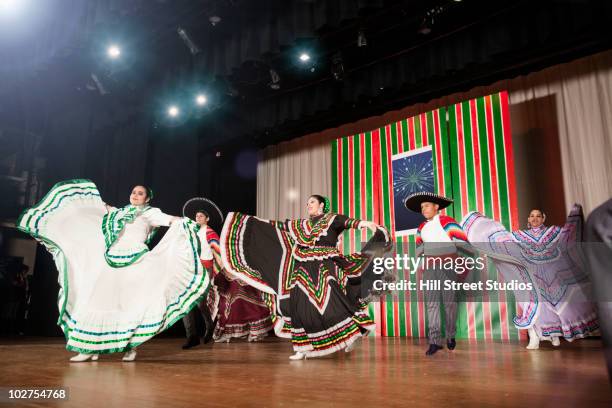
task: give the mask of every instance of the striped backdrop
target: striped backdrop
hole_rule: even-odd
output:
[[[343,138],[332,142],[332,187],[332,209],[351,217],[372,220],[394,231],[394,214],[392,188],[391,155],[430,145],[433,152],[435,189],[440,194],[454,198],[455,204],[443,211],[459,221],[467,212],[476,210],[500,221],[508,228],[518,229],[514,173],[507,93],[503,92],[439,109],[397,122],[372,131]],[[511,321],[515,308],[514,298],[503,298],[480,302],[460,303],[458,313],[457,338],[508,340],[518,338],[518,333]],[[427,322],[422,292],[400,292],[369,306],[371,313],[377,322],[377,334],[384,336],[426,337]],[[344,251],[348,253],[360,249],[360,244],[369,238],[369,232],[349,231],[344,235]],[[396,238],[398,250],[404,253],[415,253],[414,236]],[[400,272],[399,279],[418,280],[420,276]],[[496,275],[494,268],[490,268],[494,279]]]

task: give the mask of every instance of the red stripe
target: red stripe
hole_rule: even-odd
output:
[[[381,152],[380,151],[380,133],[378,129],[371,132],[372,144],[372,156],[373,178],[373,187],[374,191],[372,193],[374,203],[373,212],[374,222],[382,225],[382,221],[380,217],[380,209],[381,177],[381,173],[380,168],[381,164],[380,159]]]
[[[405,291],[404,302],[405,319],[406,335],[408,337],[413,337],[412,331],[412,327],[411,304],[412,298],[411,298],[413,291]],[[402,243],[402,254],[409,254],[409,240],[407,236]],[[410,276],[409,277],[410,271],[408,270],[404,270],[404,279],[409,280]],[[408,276],[405,275],[408,274]]]
[[[394,329],[394,334],[395,338],[400,336],[399,323],[399,297],[396,291],[393,297],[394,299],[393,305],[393,309],[394,317],[393,315]]]
[[[414,117],[412,117],[408,119],[409,139],[409,149],[411,150],[415,149],[416,145],[416,141],[414,129]]]
[[[427,146],[428,144],[428,130],[426,114],[424,113],[420,115],[419,114],[419,118],[421,123],[421,142],[422,146]]]
[[[471,137],[474,145],[474,160],[476,180],[476,197],[477,211],[484,213],[483,193],[482,178],[482,171],[480,155],[480,145],[478,124],[476,103],[476,99],[472,99],[470,103],[471,125],[472,133]]]
[[[338,179],[337,206],[338,212],[341,212],[343,207],[343,173],[342,168],[343,170],[342,151],[343,139],[339,139],[336,141],[337,145],[337,151],[338,171],[339,171],[338,175]]]
[[[383,182],[386,182],[389,187],[389,197],[386,199],[389,200],[390,222],[391,222],[390,226],[392,234],[392,238],[395,239],[395,230],[394,203],[392,199],[393,195],[392,169],[392,146],[391,139],[392,135],[390,125],[385,128],[386,133],[386,137],[388,149],[387,162],[388,176],[388,180],[384,180]]]
[[[349,214],[344,214],[352,218],[355,218],[355,197],[354,162],[353,156],[354,152],[354,137],[350,137],[348,140],[348,148],[349,170],[349,178],[348,182],[349,188]],[[349,231],[349,243],[350,253],[355,253],[355,242],[354,231]]]
[[[514,166],[513,149],[511,131],[510,125],[509,108],[508,93],[504,90],[500,95],[503,125],[505,150],[506,154],[506,167],[507,171],[509,195],[511,216],[511,225],[512,229],[519,229],[518,212],[516,190],[516,184]]]
[[[468,302],[467,304],[468,316],[468,338],[473,339],[477,338],[476,337],[476,308],[474,304],[474,302]]]
[[[403,139],[401,121],[400,122],[396,122],[393,126],[395,126],[396,130],[396,135],[398,142],[398,153],[400,153],[404,152]]]
[[[359,219],[367,219],[366,199],[367,195],[366,189],[367,183],[366,184],[365,165],[365,144],[366,142],[365,133],[361,133],[359,136],[360,140],[360,173],[361,181],[360,179],[361,191],[361,198],[360,196],[361,204],[361,213],[357,215]],[[364,241],[365,233],[366,232],[362,232],[361,237],[362,241]]]
[[[381,336],[381,325],[382,327],[381,320],[381,311],[380,302],[374,302],[373,311],[374,309],[374,320],[376,324],[375,333],[376,336]]]
[[[380,299],[381,307],[381,335],[387,337],[388,335],[386,325],[387,308],[386,301],[388,294],[384,296],[383,295]]]
[[[426,337],[425,324],[425,316],[424,297],[423,292],[417,287],[418,310],[419,328],[419,337]],[[417,282],[421,282],[423,279],[423,270],[419,269],[417,272]]]
[[[438,194],[445,196],[444,179],[444,175],[443,162],[441,147],[442,142],[441,137],[439,117],[439,110],[434,110],[434,119],[435,123],[434,127],[435,131],[435,141],[436,161],[436,165],[438,185]]]
[[[489,151],[491,175],[491,187],[492,195],[491,199],[493,204],[493,211],[494,219],[498,221],[500,220],[499,188],[497,178],[497,171],[496,167],[497,161],[494,135],[494,131],[492,111],[491,97],[486,95],[485,100],[486,112],[487,132],[489,147]]]
[[[456,116],[456,120],[457,134],[459,155],[458,160],[459,160],[460,176],[461,201],[462,205],[462,212],[466,214],[468,209],[467,192],[467,182],[465,156],[464,136],[463,132],[462,113],[462,109],[461,104],[455,104]]]

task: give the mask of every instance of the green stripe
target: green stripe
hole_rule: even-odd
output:
[[[338,213],[338,171],[337,173],[338,166],[338,161],[337,157],[338,149],[338,140],[334,140],[331,144],[331,168],[333,169],[331,172],[331,187],[332,191],[331,198],[331,202],[332,212]]]
[[[410,150],[409,145],[409,136],[408,125],[408,121],[409,120],[405,119],[401,121],[402,134],[403,142],[403,150],[406,151]]]
[[[355,190],[354,194],[355,198],[354,203],[354,218],[358,219],[362,219],[361,210],[361,177],[362,179],[361,170],[361,159],[360,155],[361,147],[360,136],[358,134],[353,138],[354,142],[353,156],[354,164],[354,180]],[[361,250],[361,235],[360,230],[354,229],[350,232],[355,236],[355,247],[357,251]]]
[[[416,290],[411,292],[410,307],[412,320],[411,325],[411,333],[413,337],[420,337],[419,330],[419,316],[418,312],[419,306],[417,294]],[[409,245],[408,249],[410,258],[414,256],[416,252],[415,235],[411,235],[409,238]],[[410,275],[410,281],[417,285],[418,285],[417,277],[416,273]]]
[[[428,134],[428,143],[432,148],[432,155],[434,174],[434,192],[439,193],[438,176],[438,165],[437,167],[438,160],[437,156],[435,134],[436,134],[435,129],[434,113],[432,111],[427,113],[427,122],[429,131]]]
[[[389,153],[389,146],[387,146],[386,136],[384,127],[380,129],[381,163],[381,169],[382,197],[381,197],[384,209],[384,217],[383,222],[385,227],[391,230],[390,196],[389,169],[387,165],[387,160]]]
[[[366,206],[366,210],[367,220],[373,221],[373,210],[374,194],[377,194],[374,190],[373,184],[372,153],[372,136],[371,132],[366,132],[365,154],[366,164],[365,168],[366,174],[366,199],[367,203]]]
[[[450,216],[456,219],[462,214],[461,201],[461,189],[460,185],[462,181],[460,179],[459,159],[458,142],[458,136],[456,122],[456,113],[454,107],[450,107],[449,112],[449,118],[448,122],[449,128],[450,167],[451,171],[452,195],[454,202],[449,208],[448,213]]]
[[[470,105],[469,101],[461,103],[462,111],[462,118],[464,139],[465,155],[466,178],[463,182],[467,183],[467,196],[468,208],[462,210],[461,217],[468,212],[471,211],[477,210],[476,199],[476,177],[475,172],[476,172],[474,160],[474,146],[472,140],[472,131],[470,109]]]
[[[446,122],[446,116],[447,112],[446,108],[442,108],[437,111],[439,112],[440,136],[441,144],[440,148],[442,159],[441,163],[444,173],[444,184],[445,194],[449,197],[453,197],[453,192],[451,172],[451,164],[449,140]],[[452,208],[449,211],[449,215],[453,215]]]
[[[488,141],[486,125],[486,109],[485,98],[477,98],[476,102],[479,137],[480,150],[481,150],[480,158],[482,173],[483,197],[484,213],[488,218],[493,218],[493,202],[491,176]]]
[[[349,207],[350,203],[348,202],[349,194],[349,190],[350,186],[348,185],[349,175],[349,165],[348,142],[348,138],[343,138],[341,143],[342,149],[342,166],[343,174],[342,178],[343,190],[342,195],[343,193],[343,203],[342,214],[349,214]]]
[[[405,311],[406,301],[406,294],[404,290],[398,292],[399,326],[399,335],[403,337],[407,335],[406,315]],[[405,279],[408,272],[400,268],[399,273],[398,280],[401,281]],[[402,252],[402,239],[398,239],[396,245],[396,253],[401,254]]]
[[[497,155],[498,184],[500,200],[501,220],[503,225],[509,230],[511,230],[511,224],[509,210],[508,182],[506,166],[505,147],[503,136],[502,118],[501,109],[501,103],[499,94],[492,95],[493,121],[495,133],[495,140]]]
[[[422,147],[422,131],[421,127],[420,118],[419,116],[415,116],[413,121],[415,130],[414,132],[415,134],[415,147],[418,148]]]
[[[397,132],[396,125],[395,123],[389,126],[390,130],[391,138],[391,154],[393,155],[398,153],[399,151],[399,142],[397,136]]]

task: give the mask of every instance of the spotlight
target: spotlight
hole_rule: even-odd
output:
[[[365,33],[363,29],[361,29],[358,34],[357,45],[359,47],[366,47],[367,45],[367,39],[365,35]]]
[[[113,59],[117,59],[120,56],[121,52],[120,48],[119,47],[115,45],[111,45],[107,50],[107,53],[109,57]]]
[[[338,52],[332,56],[331,65],[331,72],[333,76],[336,81],[342,81],[344,78],[345,72],[342,55],[340,52]]]
[[[207,99],[205,95],[201,94],[198,94],[196,97],[196,104],[200,106],[202,106],[206,104],[207,103]]]
[[[17,12],[19,9],[23,0],[0,0],[0,12],[10,14]]]
[[[175,105],[173,105],[168,108],[168,115],[171,117],[176,117],[178,116],[180,112],[178,107]]]
[[[209,19],[210,24],[214,27],[215,26],[220,22],[222,21],[222,19],[221,17],[217,15],[212,15],[214,16],[210,16]]]
[[[192,41],[187,32],[183,28],[179,27],[178,26],[177,32],[185,44],[189,49],[192,55],[196,55],[197,54],[201,51],[197,45]]]
[[[301,53],[299,57],[300,61],[306,63],[304,62],[308,62],[311,58],[309,54],[305,53]]]
[[[422,35],[426,35],[430,34],[435,23],[435,18],[445,12],[445,7],[439,6],[428,11],[425,15],[423,19],[421,24],[416,32]]]
[[[270,69],[269,72],[271,80],[271,82],[267,84],[271,89],[275,90],[279,90],[280,88],[280,77],[277,72],[273,69]]]
[[[432,30],[428,23],[427,22],[427,18],[424,18],[422,22],[417,31],[418,33],[422,35],[426,35],[430,34]]]

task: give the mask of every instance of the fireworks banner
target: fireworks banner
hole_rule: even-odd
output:
[[[433,157],[431,145],[421,148],[393,155],[392,160],[393,200],[394,208],[403,209],[405,199],[410,195],[417,192],[434,192],[434,180]],[[418,227],[425,219],[422,215],[406,210],[394,212],[394,229],[396,237],[412,235],[416,233]]]
[[[423,218],[417,214],[411,215],[403,208],[403,198],[414,191],[431,191],[454,199],[455,203],[442,212],[460,221],[469,211],[479,211],[489,217],[502,222],[507,229],[518,229],[514,173],[507,93],[502,92],[430,111],[374,130],[332,141],[332,210],[354,218],[371,220],[387,227],[392,234],[399,252],[415,255],[414,231]],[[512,323],[516,303],[511,294],[504,297],[460,304],[458,310],[457,337],[461,338],[506,340],[519,338],[519,334]],[[370,306],[370,312],[377,322],[377,335],[394,336],[425,337],[427,332],[427,321],[422,292],[399,291]],[[355,252],[369,237],[369,232],[349,231],[345,234],[343,249],[345,253]],[[416,281],[422,279],[420,272],[410,274],[399,271],[398,279]]]

